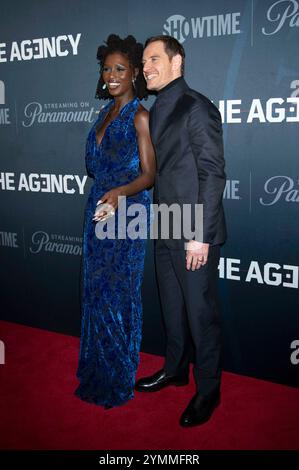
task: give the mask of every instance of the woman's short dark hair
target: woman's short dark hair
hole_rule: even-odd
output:
[[[171,36],[165,35],[160,35],[156,36],[153,36],[147,39],[145,43],[145,48],[151,43],[158,41],[159,41],[163,42],[165,51],[168,56],[170,60],[176,55],[178,54],[180,55],[182,59],[181,70],[182,75],[184,75],[185,53],[185,51],[183,47],[179,42],[178,40]]]
[[[135,38],[131,35],[128,36],[122,40],[118,35],[112,34],[107,39],[104,45],[99,46],[97,52],[97,58],[101,67],[99,80],[97,86],[95,97],[101,100],[112,98],[107,88],[103,89],[104,82],[102,76],[102,70],[107,56],[114,53],[119,53],[126,56],[132,69],[138,68],[139,71],[135,81],[135,85],[133,89],[136,96],[140,99],[146,99],[148,95],[146,84],[142,71],[142,63],[143,45],[137,42]]]

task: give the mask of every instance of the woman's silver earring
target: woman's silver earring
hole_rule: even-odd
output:
[[[135,83],[136,79],[137,78],[133,78],[132,81],[133,88],[136,89]]]
[[[102,87],[103,90],[105,90],[107,86],[105,82]]]

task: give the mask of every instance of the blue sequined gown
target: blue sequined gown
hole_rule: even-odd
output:
[[[106,407],[121,405],[132,398],[136,372],[139,360],[139,351],[141,339],[142,317],[141,288],[143,273],[146,239],[109,239],[99,240],[95,234],[95,223],[92,219],[97,202],[104,193],[111,189],[132,182],[140,173],[140,163],[134,119],[140,101],[136,98],[124,106],[117,118],[108,125],[99,147],[96,142],[96,126],[101,124],[113,103],[112,99],[99,113],[98,118],[89,132],[86,145],[86,164],[88,173],[95,179],[86,204],[83,243],[82,322],[79,363],[77,374],[80,383],[75,393],[82,399]],[[127,199],[127,207],[133,203],[142,203],[149,214],[150,199],[147,191],[143,191]],[[116,210],[116,227],[118,214]]]

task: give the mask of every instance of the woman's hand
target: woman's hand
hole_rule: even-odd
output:
[[[124,196],[124,191],[123,193],[122,187],[118,187],[120,188],[115,188],[105,193],[100,199],[97,203],[97,205],[103,203],[107,203],[113,206],[114,210],[116,210],[118,206],[118,197]]]
[[[118,197],[124,196],[124,193],[121,187],[119,187],[111,190],[105,193],[97,203],[97,207],[99,204],[103,204],[105,203],[110,205],[114,210],[114,211],[117,209],[118,205]],[[93,220],[97,222],[98,221],[105,220],[107,213],[106,211],[102,211],[97,213]]]

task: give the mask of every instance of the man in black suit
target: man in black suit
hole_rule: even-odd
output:
[[[225,181],[221,117],[217,108],[203,95],[189,88],[183,77],[185,52],[181,44],[175,39],[169,36],[157,36],[147,40],[143,56],[144,74],[148,89],[157,91],[158,95],[150,113],[150,128],[157,159],[157,174],[155,184],[155,201],[159,204],[190,204],[194,210],[195,204],[202,204],[203,210],[202,239],[183,240],[185,238],[164,240],[161,236],[156,242],[156,269],[163,314],[166,328],[167,344],[166,356],[164,368],[153,375],[139,380],[136,384],[136,390],[144,392],[153,392],[170,385],[182,386],[188,384],[188,375],[190,356],[190,345],[194,345],[194,374],[197,391],[181,417],[180,424],[186,427],[202,424],[209,419],[220,400],[220,383],[221,377],[220,354],[221,347],[220,326],[217,305],[218,266],[220,254],[220,246],[226,240],[226,231],[222,200]]]

